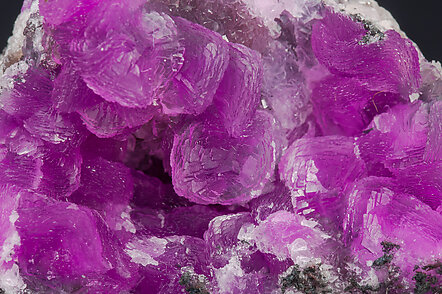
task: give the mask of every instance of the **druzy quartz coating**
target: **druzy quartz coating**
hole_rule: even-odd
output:
[[[195,294],[360,293],[442,293],[442,68],[439,62],[426,60],[418,48],[401,30],[390,14],[374,1],[343,0],[25,0],[8,45],[0,57],[0,288],[0,293],[191,293]]]

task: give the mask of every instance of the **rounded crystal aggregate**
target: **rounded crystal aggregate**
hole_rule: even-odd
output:
[[[405,37],[389,14],[374,1],[301,0],[25,0],[12,35],[0,61],[0,293],[234,293],[440,293],[442,282],[442,70],[440,63],[427,61],[413,42]]]

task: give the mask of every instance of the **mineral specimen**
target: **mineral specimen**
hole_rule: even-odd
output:
[[[357,293],[442,293],[442,66],[424,59],[417,46],[402,33],[391,15],[374,1],[348,0],[25,0],[12,37],[0,58],[0,288],[0,293],[192,293],[196,294]]]

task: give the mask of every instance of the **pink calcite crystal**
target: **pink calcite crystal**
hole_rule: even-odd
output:
[[[5,52],[0,57],[0,287],[0,293],[190,293],[194,294],[361,293],[441,293],[442,247],[442,69],[440,63],[427,61],[414,43],[405,36],[389,13],[372,1],[308,0],[25,0]]]

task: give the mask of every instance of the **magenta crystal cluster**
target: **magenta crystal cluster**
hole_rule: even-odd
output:
[[[414,43],[405,37],[389,13],[372,1],[346,0],[25,0],[12,35],[0,61],[0,293],[190,293],[194,294],[361,293],[442,293],[442,69],[440,63],[427,61]]]

